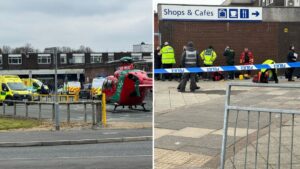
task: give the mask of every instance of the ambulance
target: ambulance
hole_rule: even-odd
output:
[[[32,94],[23,83],[21,79],[18,76],[14,75],[1,75],[0,78],[0,84],[1,82],[0,89],[0,103],[3,103],[3,101],[8,100],[16,100],[31,101],[32,99]]]
[[[94,78],[92,82],[91,93],[93,99],[101,99],[102,93],[102,87],[103,83],[105,80],[105,78],[101,77],[96,77],[98,78]]]
[[[34,93],[43,94],[49,94],[50,92],[49,87],[41,82],[40,80],[33,78],[23,78],[20,80],[22,80],[25,86],[27,86],[28,89]]]
[[[70,95],[78,95],[80,91],[81,87],[81,86],[80,82],[76,81],[70,81],[66,83],[65,82],[63,92]]]

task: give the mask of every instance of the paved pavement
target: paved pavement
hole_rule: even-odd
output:
[[[3,169],[42,169],[56,169],[60,168],[67,169],[134,169],[152,169],[152,141],[143,141],[141,142],[117,143],[95,144],[77,145],[46,147],[27,147],[5,148],[0,148],[0,168]]]
[[[84,144],[88,144],[114,142],[123,142],[142,141],[151,140],[152,136],[152,128],[146,129],[122,129],[124,130],[116,129],[106,129],[96,130],[88,129],[82,130],[60,131],[37,131],[5,132],[0,132],[0,147],[28,146],[44,146],[42,145],[50,146],[61,145]]]
[[[178,82],[167,82],[155,81],[155,101],[154,105],[155,117],[155,165],[157,169],[182,168],[217,168],[221,151],[223,120],[225,97],[226,81],[213,82],[201,81],[197,84],[202,88],[194,93],[187,92],[185,93],[179,93],[176,89]],[[236,105],[261,107],[270,108],[285,108],[300,109],[300,91],[291,89],[289,90],[283,89],[259,88],[234,87],[232,95],[231,104]],[[236,140],[240,141],[244,139],[246,135],[247,123],[247,116],[245,112],[240,112],[238,120]],[[229,119],[228,146],[232,146],[234,140],[233,133],[235,125],[236,116],[234,111]],[[257,130],[257,113],[250,114],[250,121],[249,134],[255,134]],[[268,114],[262,114],[260,118],[260,128],[266,128],[268,125]],[[278,115],[272,115],[273,120],[278,122]],[[287,83],[285,80],[281,79],[280,83]],[[289,117],[284,117],[285,123]],[[241,147],[237,150],[244,150]],[[299,80],[294,83],[300,83]]]

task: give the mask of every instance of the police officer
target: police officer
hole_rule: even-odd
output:
[[[269,70],[270,71],[272,72],[272,76],[274,79],[275,83],[278,83],[278,79],[276,69],[261,69],[260,77],[259,78],[259,82],[264,83],[268,83],[268,80],[269,76],[266,76],[266,74]],[[261,64],[275,64],[275,61],[274,61],[270,59],[269,59],[265,61]]]
[[[199,53],[195,50],[193,42],[189,41],[187,45],[186,50],[183,51],[181,59],[181,63],[182,67],[186,68],[193,67],[199,67]],[[197,87],[195,79],[196,74],[194,73],[185,73],[184,75],[183,73],[183,78],[180,83],[179,88],[180,86],[179,92],[184,92],[185,90],[186,84],[189,79],[190,79],[190,91],[193,92],[200,87]]]
[[[202,51],[200,55],[202,60],[203,60],[204,66],[205,67],[213,66],[213,63],[217,57],[217,55],[215,51],[214,51],[212,46],[209,46],[208,48]],[[206,73],[206,77],[207,79],[211,79],[210,74],[211,73]]]
[[[226,64],[229,66],[234,66],[235,62],[235,52],[234,50],[229,47],[231,46],[226,46],[225,51],[223,54],[223,55],[226,59]],[[235,79],[234,78],[234,71],[229,71],[228,74],[230,76],[225,78],[229,78],[231,80]]]
[[[293,45],[291,45],[289,49],[289,52],[287,56],[287,62],[296,62],[298,57],[298,55],[295,51],[295,46]],[[286,71],[286,78],[288,78],[288,81],[294,81],[293,78],[293,73],[295,69],[296,68],[288,68]]]
[[[154,61],[155,69],[160,69],[161,67],[161,59],[162,61],[160,51],[161,50],[160,46],[157,46],[157,47],[154,53]],[[155,80],[160,80],[160,74],[155,74]]]
[[[162,65],[162,67],[165,68],[172,68],[172,65],[175,64],[176,64],[175,56],[173,47],[170,46],[168,42],[165,42],[163,47],[160,51],[161,57],[162,55],[162,61],[161,59]],[[170,74],[163,74],[162,77],[162,81],[164,81],[166,77],[167,78],[168,78],[170,82],[172,79],[172,75]]]

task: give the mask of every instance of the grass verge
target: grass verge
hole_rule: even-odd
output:
[[[17,119],[2,117],[0,117],[0,130],[18,129],[21,128],[30,128],[35,127],[40,125],[40,121],[31,119]]]

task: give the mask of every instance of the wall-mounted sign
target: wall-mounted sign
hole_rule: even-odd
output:
[[[262,8],[260,7],[235,7],[213,6],[197,6],[175,5],[162,5],[162,4],[158,6],[159,18],[161,20],[183,20],[216,21],[262,21]]]

